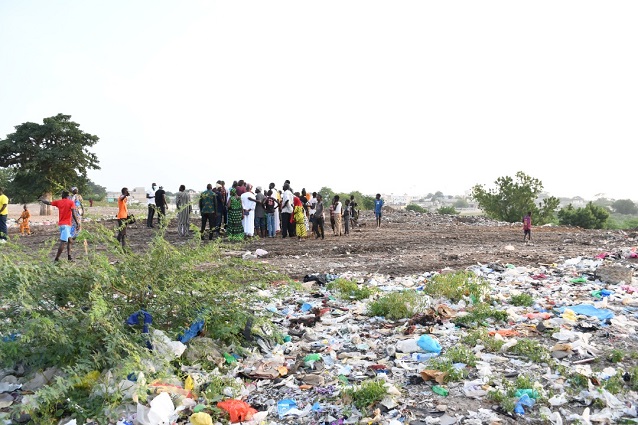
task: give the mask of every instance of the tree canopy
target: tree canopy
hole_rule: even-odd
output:
[[[559,199],[555,197],[544,198],[537,206],[536,201],[543,190],[542,182],[519,171],[515,174],[515,179],[510,176],[499,177],[495,182],[496,188],[487,190],[483,185],[475,185],[472,189],[472,197],[478,202],[479,206],[489,218],[510,222],[520,221],[527,212],[531,212],[537,224],[549,223],[554,217],[554,212],[559,206]]]
[[[604,208],[596,205],[590,202],[583,208],[575,208],[570,204],[558,212],[558,217],[560,225],[569,225],[581,227],[587,229],[603,229],[610,214]]]
[[[617,200],[611,204],[611,206],[615,213],[622,214],[638,214],[638,208],[632,200],[628,199],[623,199],[621,200]]]
[[[59,114],[55,116],[43,119],[43,124],[28,122],[15,126],[15,132],[8,135],[5,140],[0,140],[0,167],[8,169],[12,177],[10,188],[15,192],[9,195],[20,198],[22,202],[33,200],[45,193],[50,193],[75,186],[84,192],[88,182],[87,173],[88,169],[99,169],[99,162],[96,155],[88,150],[99,141],[98,137],[80,130],[80,125],[70,120],[70,115]]]

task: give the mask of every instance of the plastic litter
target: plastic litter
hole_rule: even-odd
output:
[[[421,335],[416,344],[423,350],[427,352],[434,353],[440,353],[442,349],[440,343],[428,335]]]
[[[246,421],[250,420],[257,411],[244,401],[235,399],[228,399],[217,403],[217,407],[229,413],[231,422],[236,423],[242,421]]]

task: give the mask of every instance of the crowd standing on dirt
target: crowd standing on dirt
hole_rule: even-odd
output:
[[[224,180],[218,180],[215,185],[209,183],[206,188],[196,199],[192,199],[185,191],[185,186],[181,185],[176,198],[178,234],[183,237],[188,236],[190,217],[193,211],[193,205],[197,205],[201,218],[200,234],[203,240],[225,236],[229,241],[239,241],[256,236],[263,238],[295,238],[301,241],[310,237],[325,239],[323,196],[316,192],[308,193],[304,187],[301,191],[294,191],[289,180],[285,180],[281,190],[277,189],[275,183],[270,183],[266,191],[241,179],[233,182],[229,190]],[[358,205],[353,196],[342,205],[339,196],[335,195],[330,205],[331,228],[335,236],[349,235],[352,227],[356,226],[359,214]],[[147,227],[153,228],[153,216],[158,215],[157,225],[165,227],[169,223],[165,220],[167,203],[166,193],[161,185],[156,191],[157,184],[153,183],[150,190],[146,192],[148,208]]]

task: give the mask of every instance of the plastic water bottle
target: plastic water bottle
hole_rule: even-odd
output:
[[[420,362],[424,362],[434,357],[438,356],[438,353],[421,353],[414,352],[411,356],[414,361]]]

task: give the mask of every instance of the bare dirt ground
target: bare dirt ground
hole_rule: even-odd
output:
[[[352,229],[350,235],[334,236],[328,221],[324,239],[270,238],[254,238],[242,244],[234,244],[229,247],[238,255],[261,248],[269,253],[257,260],[267,263],[298,280],[308,274],[321,273],[363,272],[399,276],[439,270],[444,268],[461,269],[472,265],[494,263],[533,266],[556,263],[562,260],[579,256],[591,257],[614,248],[634,245],[638,231],[585,230],[567,227],[533,227],[531,243],[523,243],[522,226],[518,223],[511,224],[493,221],[482,217],[464,216],[447,216],[388,210],[384,214],[381,228],[376,228],[373,212],[362,211],[358,226]],[[37,215],[37,210],[32,208],[32,236],[16,238],[17,243],[39,249],[57,238],[56,214],[43,217]],[[134,211],[141,219],[128,228],[128,244],[135,251],[144,250],[157,230],[146,227],[143,217],[145,209]],[[116,227],[114,207],[95,207],[88,209],[88,216],[112,229]],[[187,241],[177,234],[175,220],[169,224],[165,237],[177,246]],[[19,206],[11,206],[9,218],[16,218],[20,211]],[[79,260],[83,254],[82,249],[75,247],[74,254]],[[18,227],[11,227],[8,234],[17,235]],[[199,227],[199,217],[192,216],[192,223]],[[85,229],[95,226],[94,222],[85,222]]]

